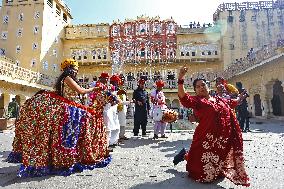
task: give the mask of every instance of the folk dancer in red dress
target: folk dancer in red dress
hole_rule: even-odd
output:
[[[186,93],[183,85],[184,81],[184,76],[188,70],[184,66],[180,71],[178,79],[178,95],[183,106],[193,109],[199,120],[199,125],[196,127],[191,146],[189,151],[182,150],[178,155],[176,155],[173,161],[175,165],[185,159],[187,162],[186,168],[191,178],[199,182],[211,182],[219,178],[225,177],[227,178],[237,185],[249,186],[249,178],[245,169],[243,151],[243,142],[241,130],[235,115],[233,109],[238,103],[238,100],[233,99],[229,100],[217,96],[213,97],[209,95],[209,89],[205,80],[203,79],[196,79],[193,84],[196,96],[192,96]],[[240,99],[245,98],[242,95]]]
[[[19,118],[15,124],[15,135],[13,143],[13,149],[8,158],[8,162],[18,162],[22,163],[18,175],[19,177],[26,176],[43,176],[51,174],[57,174],[66,176],[75,172],[107,166],[110,162],[111,158],[108,153],[107,148],[106,131],[101,119],[96,119],[103,116],[94,109],[92,110],[85,106],[79,103],[78,94],[85,94],[99,89],[97,88],[91,88],[87,89],[79,87],[76,77],[78,70],[78,62],[72,59],[67,59],[60,65],[63,72],[58,79],[55,87],[55,91],[40,91],[25,102],[21,108]]]

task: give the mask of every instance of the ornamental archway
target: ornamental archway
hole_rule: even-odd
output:
[[[273,115],[278,116],[284,116],[284,98],[283,87],[281,86],[282,82],[278,80],[274,82],[273,89],[273,96],[271,101],[272,107],[272,109]]]
[[[255,108],[254,106],[255,110],[255,116],[262,116],[262,110],[261,103],[261,99],[259,94],[255,94],[257,95],[254,95],[254,104]]]

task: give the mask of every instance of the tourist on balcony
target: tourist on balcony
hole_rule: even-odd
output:
[[[208,87],[205,79],[195,79],[193,85],[196,96],[192,96],[186,93],[183,85],[184,81],[184,77],[187,72],[187,67],[182,67],[178,77],[178,95],[183,106],[194,109],[195,113],[199,120],[199,125],[196,127],[192,142],[189,151],[182,149],[178,155],[176,155],[173,161],[175,165],[185,159],[187,162],[186,169],[188,172],[190,177],[199,182],[203,182],[205,183],[212,182],[219,178],[225,177],[237,185],[249,186],[249,179],[245,170],[243,150],[243,142],[241,130],[233,110],[232,110],[238,103],[238,101],[234,99],[228,100],[222,98],[210,96]]]
[[[50,174],[69,175],[74,172],[80,172],[86,169],[93,169],[96,167],[102,167],[107,166],[111,159],[108,153],[107,148],[106,132],[103,123],[102,115],[95,110],[92,110],[78,103],[77,94],[82,94],[91,92],[95,90],[99,90],[99,88],[92,88],[86,89],[79,86],[76,76],[78,71],[78,63],[72,59],[68,59],[61,63],[61,68],[63,72],[59,77],[55,86],[55,92],[49,91],[41,91],[37,93],[23,104],[21,108],[19,117],[15,124],[15,137],[13,143],[13,149],[8,158],[8,162],[18,162],[23,164],[20,167],[18,177],[35,176],[44,176]]]
[[[142,136],[146,136],[146,131],[147,121],[149,113],[150,107],[148,93],[145,89],[145,81],[144,79],[140,79],[138,82],[138,86],[136,90],[134,90],[133,95],[133,100],[135,104],[134,123],[134,128],[133,130],[134,136],[138,136],[139,130],[141,125],[142,132]]]
[[[150,97],[151,101],[153,104],[153,110],[154,128],[154,135],[153,139],[157,139],[160,137],[157,135],[161,134],[161,138],[167,138],[165,135],[165,131],[167,124],[166,122],[162,121],[162,116],[158,115],[162,113],[162,109],[163,110],[167,108],[165,99],[166,99],[164,94],[162,90],[165,85],[166,84],[162,81],[164,80],[159,80],[157,81],[156,82],[156,89],[154,89],[151,93]]]

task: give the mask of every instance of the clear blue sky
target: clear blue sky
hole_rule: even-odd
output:
[[[136,17],[143,14],[152,17],[159,15],[163,19],[169,18],[172,16],[177,23],[181,25],[189,24],[190,21],[199,21],[209,23],[207,22],[212,22],[212,16],[220,3],[227,2],[243,2],[252,1],[256,2],[256,0],[65,0],[66,4],[71,8],[73,19],[72,24],[84,24],[111,23],[115,20],[119,19],[123,21],[127,18],[136,19]]]

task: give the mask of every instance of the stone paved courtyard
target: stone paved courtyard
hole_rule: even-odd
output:
[[[203,189],[228,188],[245,188],[236,186],[226,179],[209,184],[201,184],[187,178],[187,173],[185,170],[185,162],[180,163],[178,166],[174,167],[172,163],[173,155],[183,147],[188,147],[191,142],[195,125],[188,125],[189,130],[173,130],[173,134],[168,131],[169,138],[166,139],[152,140],[153,133],[149,132],[147,137],[133,137],[131,131],[131,121],[129,121],[127,136],[132,138],[120,146],[116,147],[112,154],[113,160],[111,164],[105,168],[74,174],[68,177],[58,176],[52,176],[36,178],[17,178],[16,175],[19,164],[10,164],[4,161],[11,150],[11,146],[14,134],[13,131],[5,131],[0,134],[0,188],[94,188],[101,189],[105,188],[116,189],[122,189],[126,188],[135,189],[180,189],[199,188]],[[272,120],[259,120],[253,119],[251,124],[252,132],[243,134],[244,140],[244,147],[247,170],[251,179],[251,188],[276,189],[284,188],[284,161],[283,157],[284,151],[284,122]],[[151,129],[151,122],[148,128]]]

